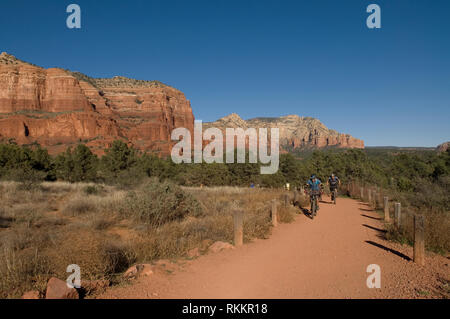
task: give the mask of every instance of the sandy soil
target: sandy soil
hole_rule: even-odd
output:
[[[130,285],[119,287],[112,287],[97,298],[309,298],[449,298],[450,258],[428,253],[425,267],[419,266],[411,261],[413,254],[412,248],[389,242],[383,239],[383,224],[379,215],[364,204],[354,200],[339,198],[336,206],[328,203],[322,203],[317,217],[313,220],[301,212],[293,223],[279,225],[268,240],[257,240],[236,249],[205,255],[193,260],[181,260],[167,266],[171,271],[156,272],[153,276],[136,280]],[[381,288],[367,288],[366,281],[369,274],[366,270],[369,264],[378,264],[381,268]]]

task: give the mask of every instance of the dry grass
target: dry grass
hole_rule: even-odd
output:
[[[391,221],[394,219],[394,203],[398,202],[401,203],[401,216],[400,227],[397,227],[392,224],[386,224],[386,238],[403,244],[414,245],[414,215],[423,215],[425,219],[425,243],[428,250],[441,254],[447,254],[450,249],[450,212],[446,211],[440,211],[430,208],[419,210],[411,205],[409,198],[406,194],[399,192],[388,191],[381,190],[381,199],[386,195],[389,199]],[[360,199],[360,186],[356,185],[348,192],[351,197]],[[380,211],[383,209],[383,204],[379,200],[371,206]],[[367,201],[367,188],[365,188],[363,200]]]
[[[121,208],[129,198],[129,192],[109,186],[92,184],[44,183],[29,190],[22,189],[18,183],[10,182],[0,182],[0,298],[18,298],[25,290],[36,289],[44,293],[46,281],[53,275],[64,280],[67,276],[66,269],[69,264],[77,264],[81,267],[83,279],[115,278],[134,262],[149,262],[163,258],[174,258],[185,256],[188,250],[197,247],[204,247],[206,240],[211,243],[218,240],[232,242],[233,234],[233,211],[241,208],[244,212],[244,241],[248,242],[256,238],[267,238],[271,231],[270,207],[272,199],[277,199],[283,204],[283,191],[232,187],[196,188],[182,188],[183,192],[195,199],[201,210],[195,214],[190,212],[190,205],[183,208],[187,213],[183,218],[169,219],[157,227],[148,224],[121,212]],[[280,222],[291,222],[300,209],[279,205],[278,211]],[[142,187],[130,190],[142,195]],[[158,201],[158,197],[149,199]]]

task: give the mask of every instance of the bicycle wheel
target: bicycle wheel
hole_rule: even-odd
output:
[[[316,214],[316,201],[315,197],[311,199],[311,218],[315,218],[314,217]]]

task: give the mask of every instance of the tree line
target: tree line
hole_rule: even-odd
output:
[[[399,153],[385,152],[373,154],[364,150],[349,149],[344,151],[320,150],[314,151],[308,158],[301,159],[289,153],[280,155],[280,166],[277,174],[267,175],[260,175],[260,163],[253,163],[174,164],[170,158],[161,158],[154,154],[139,151],[121,141],[114,141],[101,157],[94,155],[86,145],[80,144],[75,147],[69,147],[65,152],[55,156],[50,156],[47,150],[38,145],[31,147],[12,144],[0,144],[0,178],[4,180],[29,181],[42,181],[95,182],[120,185],[125,188],[140,183],[145,177],[157,177],[161,180],[171,180],[181,185],[190,186],[223,186],[227,185],[242,186],[258,185],[262,187],[282,187],[288,182],[294,187],[304,185],[311,174],[316,174],[323,182],[334,172],[344,183],[355,181],[375,185],[401,192],[413,194],[422,193],[425,201],[431,201],[433,205],[449,209],[449,202],[447,193],[450,188],[450,155],[449,150],[440,154],[436,152]]]

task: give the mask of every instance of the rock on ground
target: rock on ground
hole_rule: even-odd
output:
[[[79,295],[77,290],[75,288],[71,288],[67,287],[67,283],[64,281],[54,277],[53,277],[48,281],[47,286],[46,295],[46,299],[79,299]]]

